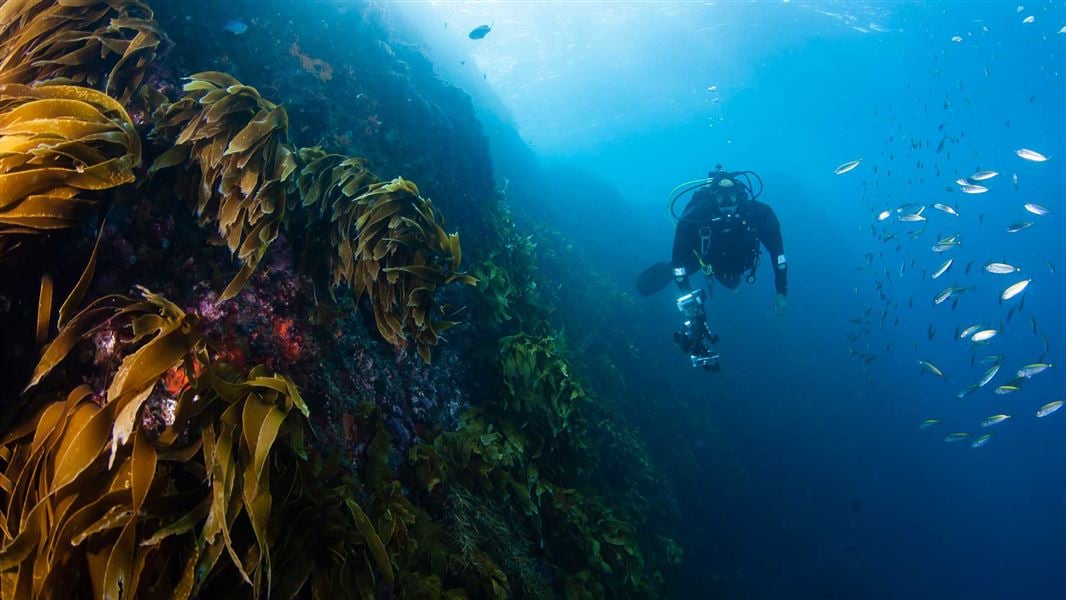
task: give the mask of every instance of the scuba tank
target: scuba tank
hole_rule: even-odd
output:
[[[722,179],[728,179],[737,183],[750,200],[758,199],[764,189],[761,177],[753,171],[739,171],[731,172],[725,171],[722,165],[717,164],[714,171],[708,172],[708,177],[679,184],[673,188],[668,197],[667,210],[670,220],[675,227],[683,218],[693,200],[689,200],[680,216],[676,213],[677,202],[684,195],[709,186],[716,186]],[[664,261],[651,266],[638,275],[636,287],[641,296],[649,296],[663,289],[673,282],[673,268],[670,261]],[[758,183],[757,192],[754,186],[754,182]]]

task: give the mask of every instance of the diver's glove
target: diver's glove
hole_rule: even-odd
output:
[[[718,342],[719,337],[711,332],[707,320],[703,303],[704,291],[700,289],[684,295],[677,299],[678,310],[683,313],[685,317],[684,325],[682,330],[674,334],[674,338],[684,353],[688,354],[693,366],[712,371],[721,370],[718,362],[719,354],[712,346]]]
[[[775,316],[782,317],[786,314],[788,305],[787,298],[784,294],[778,293],[775,296],[773,304],[773,311]]]

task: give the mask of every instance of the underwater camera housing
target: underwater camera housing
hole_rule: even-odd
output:
[[[712,346],[719,341],[719,337],[710,330],[703,305],[704,291],[700,289],[684,295],[676,300],[679,311],[686,316],[682,330],[674,334],[674,338],[684,353],[688,354],[693,367],[715,372],[721,371],[719,361],[720,354]]]

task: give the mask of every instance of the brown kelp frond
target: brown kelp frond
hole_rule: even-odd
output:
[[[369,185],[378,181],[369,170],[365,159],[326,153],[316,147],[299,149],[298,156],[302,167],[296,180],[306,219],[303,258],[315,279],[327,279],[331,294],[338,288],[351,285],[354,269],[355,221],[361,208],[356,199]]]
[[[60,85],[29,86],[18,84],[0,85],[0,237],[5,229],[44,231],[74,227],[91,210],[100,195],[94,193],[134,181],[134,169],[141,161],[140,140],[126,111],[118,102],[103,93],[84,87]]]
[[[292,468],[289,462],[307,454],[302,441],[306,423],[288,418],[294,407],[305,415],[308,411],[292,381],[257,367],[244,377],[212,359],[193,318],[163,298],[145,291],[143,302],[115,296],[101,299],[76,316],[49,347],[34,379],[46,376],[71,350],[70,340],[93,338],[99,352],[113,354],[103,365],[116,365],[105,394],[86,384],[43,406],[32,418],[14,428],[0,443],[0,461],[5,463],[0,496],[0,520],[4,546],[0,550],[0,569],[6,570],[3,597],[36,597],[57,591],[114,598],[152,596],[184,598],[243,579],[256,597],[270,594],[271,570],[269,537],[273,526],[285,527],[273,505],[271,478]],[[295,488],[288,484],[284,500],[289,501]],[[296,498],[298,505],[306,506],[306,498]]]
[[[470,285],[476,284],[476,278],[459,272],[461,253],[458,233],[448,234],[442,228],[442,222],[429,200],[420,196],[417,187],[411,182],[399,178],[390,182],[373,184],[355,200],[360,207],[355,226],[358,238],[354,252],[354,270],[351,283],[357,300],[366,292],[374,308],[376,324],[383,337],[395,346],[403,345],[406,339],[405,330],[410,333],[424,361],[430,362],[430,347],[438,342],[439,334],[456,323],[448,320],[431,320],[430,315],[434,307],[433,292],[439,286],[456,281]]]
[[[262,98],[254,88],[243,85],[231,76],[216,72],[202,72],[188,78],[184,97],[160,110],[154,135],[173,142],[174,146],[156,159],[150,171],[185,165],[180,175],[202,226],[213,226],[242,264],[240,271],[221,294],[221,301],[233,297],[244,285],[262,258],[269,244],[277,237],[286,213],[291,177],[297,165],[287,142],[288,119],[284,108]]]
[[[327,273],[331,293],[341,286],[352,287],[357,301],[365,293],[370,297],[379,333],[394,346],[404,346],[410,333],[424,361],[430,361],[429,347],[437,343],[440,333],[456,323],[429,318],[434,309],[433,293],[438,286],[456,281],[474,285],[476,278],[459,272],[461,252],[458,234],[447,234],[442,227],[442,221],[429,200],[422,197],[414,183],[398,178],[390,182],[381,182],[369,171],[365,159],[324,153],[320,148],[305,148],[298,151],[302,168],[296,180],[306,218],[304,260],[320,280]]]
[[[143,79],[148,64],[153,60],[162,36],[150,8],[140,0],[15,0],[0,4],[0,83],[33,83],[51,78],[101,89],[126,104]]]
[[[134,181],[134,170],[141,162],[140,139],[127,112],[116,100],[98,91],[80,86],[0,84],[0,260],[11,259],[22,238],[34,238],[56,230],[74,228],[94,212],[107,190]],[[40,345],[47,339],[51,323],[53,291],[49,265],[43,265],[37,324],[37,341]],[[92,277],[96,255],[94,248],[80,279],[66,299],[60,312],[60,322],[65,321],[73,307],[79,303]]]

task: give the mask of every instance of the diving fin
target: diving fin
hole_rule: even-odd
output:
[[[639,293],[643,296],[649,296],[660,291],[669,285],[674,279],[672,264],[669,262],[660,262],[653,265],[638,275],[636,286]]]

